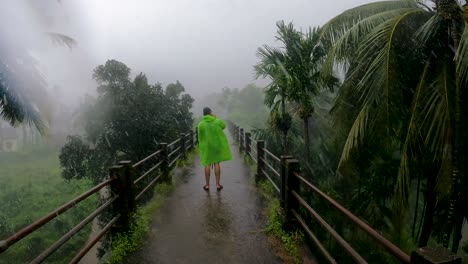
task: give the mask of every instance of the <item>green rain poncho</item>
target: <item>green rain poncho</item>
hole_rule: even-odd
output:
[[[198,125],[198,138],[200,155],[200,159],[202,166],[207,166],[216,163],[224,161],[231,160],[232,158],[230,151],[228,142],[226,136],[223,131],[226,126],[223,121],[213,116],[209,115],[205,115],[202,120]]]

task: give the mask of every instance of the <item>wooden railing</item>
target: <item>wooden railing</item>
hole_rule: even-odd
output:
[[[190,133],[184,134],[180,134],[180,138],[169,144],[163,143],[160,144],[161,149],[135,163],[128,161],[122,161],[109,169],[109,176],[107,179],[46,215],[8,237],[4,240],[0,240],[0,254],[21,240],[26,237],[68,210],[74,207],[87,198],[105,188],[109,188],[107,200],[94,211],[33,260],[31,263],[41,263],[55,252],[76,234],[105,210],[112,207],[112,218],[75,256],[69,263],[78,263],[103,236],[110,231],[113,234],[128,231],[130,224],[130,215],[136,210],[136,205],[141,199],[157,182],[164,181],[168,182],[171,180],[170,175],[170,171],[174,166],[178,160],[185,157],[188,151],[194,148],[197,143],[196,131],[190,131]]]
[[[266,148],[264,140],[254,140],[249,132],[228,121],[229,129],[234,139],[239,145],[239,151],[247,156],[251,157],[257,166],[256,181],[267,180],[272,184],[274,188],[278,193],[281,205],[285,212],[286,222],[289,227],[294,226],[302,229],[323,257],[330,263],[338,263],[335,259],[312,231],[308,224],[299,213],[301,208],[307,212],[308,216],[318,222],[323,229],[341,246],[356,263],[368,263],[340,234],[338,234],[326,220],[317,213],[301,194],[301,189],[314,193],[323,201],[327,203],[341,214],[355,226],[365,232],[370,238],[381,246],[383,250],[389,253],[402,263],[415,264],[426,264],[445,263],[450,264],[461,263],[461,258],[453,254],[447,249],[438,247],[434,248],[425,247],[416,249],[410,256],[387,239],[365,222],[345,208],[332,198],[323,192],[303,176],[301,174],[299,161],[288,155],[277,157]]]

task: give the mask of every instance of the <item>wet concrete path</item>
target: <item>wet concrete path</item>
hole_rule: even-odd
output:
[[[236,147],[231,144],[231,151],[233,155],[233,160],[221,164],[221,184],[225,187],[221,192],[216,192],[214,176],[212,171],[210,191],[206,192],[201,188],[204,184],[204,173],[197,156],[192,167],[184,170],[179,170],[175,176],[176,188],[163,207],[159,209],[154,217],[150,232],[140,249],[126,261],[130,264],[143,263],[275,263],[281,262],[274,254],[274,250],[267,240],[267,236],[262,231],[266,222],[261,213],[262,205],[259,196],[254,187],[251,169],[244,165]]]

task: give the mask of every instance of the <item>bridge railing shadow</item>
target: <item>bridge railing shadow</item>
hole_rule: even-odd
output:
[[[135,163],[131,161],[122,161],[109,169],[109,175],[107,179],[100,183],[27,226],[16,232],[0,242],[0,254],[40,228],[94,194],[105,196],[101,205],[95,210],[34,259],[30,263],[42,263],[88,224],[107,210],[111,211],[111,218],[105,225],[75,256],[69,263],[78,263],[109,231],[112,236],[128,231],[131,224],[130,216],[136,209],[136,205],[144,203],[152,197],[153,186],[159,182],[167,182],[171,181],[170,170],[174,168],[178,160],[184,159],[188,151],[194,149],[197,143],[197,133],[196,129],[186,133],[180,134],[178,139],[169,144],[161,142],[159,150]]]
[[[410,256],[365,222],[356,216],[301,175],[300,162],[291,156],[276,156],[267,149],[263,140],[253,140],[251,134],[232,122],[228,122],[229,129],[234,139],[238,143],[240,153],[252,158],[257,166],[256,181],[266,180],[270,182],[279,196],[281,206],[285,212],[286,222],[289,228],[296,227],[301,228],[328,263],[338,263],[335,259],[312,231],[299,212],[306,212],[308,218],[314,219],[343,249],[356,263],[368,263],[365,259],[328,223],[306,201],[303,194],[304,190],[315,194],[336,210],[354,226],[360,229],[387,252],[401,262],[410,264],[461,263],[461,258],[453,254],[447,248],[431,248],[427,247],[415,249]]]

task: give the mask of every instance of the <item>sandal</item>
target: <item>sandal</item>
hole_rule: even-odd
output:
[[[223,186],[221,184],[218,188],[217,186],[217,191],[219,191],[223,189]]]
[[[205,185],[204,187],[203,185],[203,189],[206,191],[209,191],[209,185]]]

